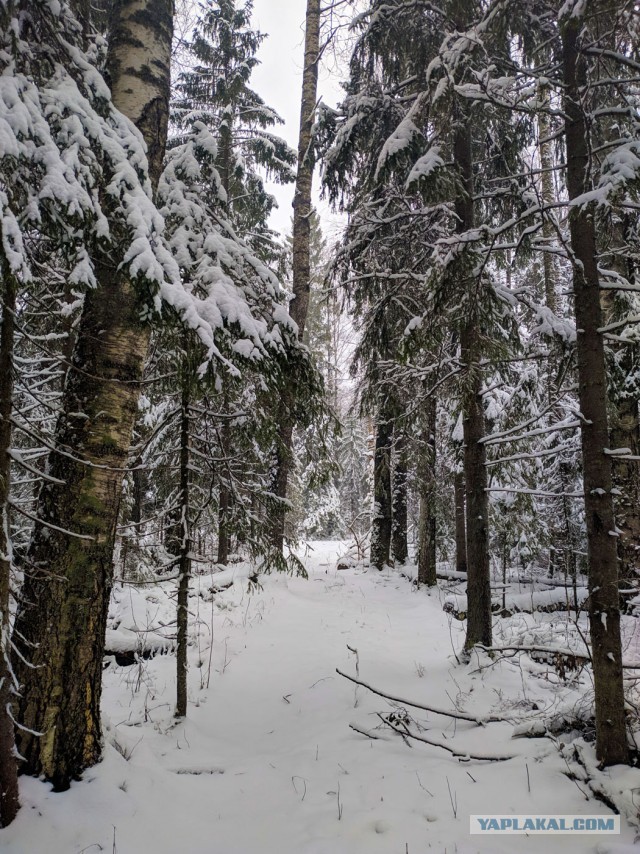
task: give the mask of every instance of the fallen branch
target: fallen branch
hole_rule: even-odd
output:
[[[407,705],[425,711],[459,720],[468,721],[480,726],[490,722],[501,722],[510,721],[510,718],[498,716],[477,717],[460,712],[436,708],[431,706],[428,706],[388,694],[377,689],[365,682],[349,675],[336,668],[337,673],[348,680],[367,689],[373,693],[390,701],[403,705]]]
[[[405,724],[395,724],[380,714],[378,714],[381,720],[388,726],[405,739],[408,737],[435,747],[443,749],[462,761],[478,760],[479,761],[507,761],[515,757],[511,755],[495,755],[473,754],[466,752],[457,750],[442,742],[431,740],[425,737],[412,732]]]
[[[356,732],[365,736],[373,740],[380,740],[380,736],[368,730],[363,729],[352,723],[348,726]]]

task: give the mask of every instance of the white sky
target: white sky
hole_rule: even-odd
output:
[[[252,87],[261,95],[268,105],[275,109],[286,122],[276,130],[296,150],[297,146],[304,45],[304,21],[306,9],[306,0],[254,0],[253,24],[258,29],[269,36],[263,43],[258,56],[262,64],[256,68],[251,81]],[[277,199],[280,208],[274,212],[271,222],[273,228],[283,233],[290,231],[292,211],[293,186],[268,185]],[[333,106],[341,98],[340,76],[321,68],[319,80],[319,92],[325,102]],[[318,199],[319,178],[316,173],[314,184],[317,205],[322,218],[325,235],[331,239],[334,235],[336,219]]]

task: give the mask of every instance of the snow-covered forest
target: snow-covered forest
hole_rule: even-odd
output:
[[[630,854],[640,837],[640,11],[636,0],[159,0],[0,0],[0,849],[8,854],[175,854],[437,854],[530,854],[551,850]],[[279,81],[296,105],[300,123],[289,128],[256,82],[265,39],[275,42],[291,14],[300,25],[296,75]],[[286,186],[293,197],[291,222],[275,211]],[[324,96],[327,80],[341,91],[337,103]]]

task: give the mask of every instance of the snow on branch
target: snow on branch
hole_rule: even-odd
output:
[[[284,294],[274,274],[258,260],[223,220],[197,202],[206,177],[215,183],[214,169],[203,177],[201,163],[215,154],[215,142],[197,121],[185,145],[171,151],[160,194],[161,212],[153,200],[144,140],[132,122],[113,106],[105,80],[81,47],[81,31],[68,0],[52,3],[35,0],[30,5],[28,29],[11,4],[1,3],[2,33],[0,37],[0,242],[10,271],[24,284],[41,275],[34,249],[40,236],[49,240],[65,263],[64,278],[79,289],[97,287],[96,264],[109,264],[132,278],[141,295],[143,319],[151,317],[168,305],[175,309],[184,324],[196,331],[205,348],[207,361],[220,359],[234,372],[234,357],[255,361],[296,338],[284,304]]]

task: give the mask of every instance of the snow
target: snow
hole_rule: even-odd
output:
[[[573,591],[563,586],[550,589],[536,590],[525,592],[516,592],[509,590],[505,597],[505,608],[510,611],[530,611],[536,609],[551,609],[565,607],[569,601],[573,605]],[[467,607],[467,597],[463,594],[450,594],[445,599],[445,606],[454,612],[461,612],[466,613]],[[578,586],[576,592],[578,604],[583,605],[587,600],[588,592],[586,587]],[[502,595],[493,595],[492,604],[497,607],[502,607]]]
[[[413,166],[406,182],[407,189],[415,182],[419,181],[420,179],[429,177],[435,171],[444,165],[444,161],[440,155],[440,146],[433,146],[426,154],[419,158]]]
[[[67,2],[39,5],[37,18],[44,31],[52,33],[53,44],[32,42],[12,38],[10,16],[0,46],[0,242],[11,271],[23,282],[30,281],[38,269],[32,250],[36,235],[50,239],[65,262],[70,283],[82,290],[96,286],[95,244],[108,253],[119,242],[115,258],[145,296],[141,311],[144,320],[168,306],[175,308],[184,323],[198,334],[206,350],[206,361],[217,358],[233,372],[238,370],[220,350],[234,324],[253,345],[240,342],[234,354],[255,361],[267,351],[281,351],[286,338],[292,339],[293,330],[280,311],[277,323],[271,320],[270,311],[285,300],[277,278],[202,201],[202,184],[215,185],[215,168],[204,176],[201,161],[215,157],[216,142],[203,123],[195,121],[185,144],[169,151],[167,169],[160,186],[161,214],[153,202],[144,140],[138,128],[111,104],[107,84],[85,54],[72,43],[79,35]],[[218,175],[217,190],[223,194]]]
[[[540,662],[495,661],[475,652],[469,664],[457,664],[454,652],[461,649],[465,627],[442,612],[441,591],[417,591],[405,577],[356,565],[336,570],[347,546],[337,542],[314,543],[308,555],[300,554],[309,572],[309,580],[282,575],[260,576],[260,588],[248,588],[246,563],[217,574],[215,566],[192,582],[188,717],[174,720],[174,656],[163,655],[122,668],[111,661],[106,669],[103,704],[106,726],[104,760],[65,793],[52,793],[46,783],[21,777],[22,810],[13,825],[1,832],[2,854],[77,854],[101,850],[147,854],[379,854],[456,851],[460,854],[533,854],[551,851],[548,838],[470,837],[469,814],[609,814],[609,810],[593,797],[589,801],[566,773],[574,754],[561,756],[552,738],[512,738],[514,724],[578,701],[588,689],[586,682],[564,687],[552,684]],[[391,711],[390,703],[336,675],[336,666],[355,676],[357,665],[361,678],[382,690],[442,709],[456,708],[481,718],[493,713],[509,720],[484,726],[407,708],[428,737],[463,750],[514,755],[507,763],[459,762],[440,749],[416,742],[410,748],[376,716]],[[167,636],[176,613],[171,581],[151,587],[116,587],[108,621],[113,632],[139,627]],[[633,814],[633,790],[640,786],[639,769],[621,768],[598,773],[591,745],[565,735],[566,750],[579,751],[586,768],[616,803]],[[562,837],[562,849],[570,854],[627,854],[635,833],[623,817],[621,836],[610,842],[594,836]],[[377,734],[373,741],[349,729],[350,722]],[[509,619],[531,620],[530,614]]]
[[[167,223],[167,240],[175,261],[181,269],[184,281],[178,287],[169,282],[160,286],[161,297],[180,312],[184,322],[196,330],[207,350],[208,358],[218,358],[235,374],[239,369],[221,352],[221,345],[229,336],[229,328],[237,326],[240,337],[231,344],[234,354],[252,360],[259,360],[268,348],[281,351],[284,338],[293,336],[294,330],[283,305],[284,293],[275,274],[252,253],[249,248],[234,232],[232,225],[204,200],[202,184],[211,186],[221,198],[223,190],[219,175],[212,162],[216,149],[216,140],[203,122],[195,121],[185,137],[185,142],[170,149],[158,192],[162,215]]]
[[[396,155],[409,147],[415,138],[422,135],[420,131],[410,117],[405,117],[391,135],[385,142],[378,158],[374,181],[381,172],[388,161]]]

